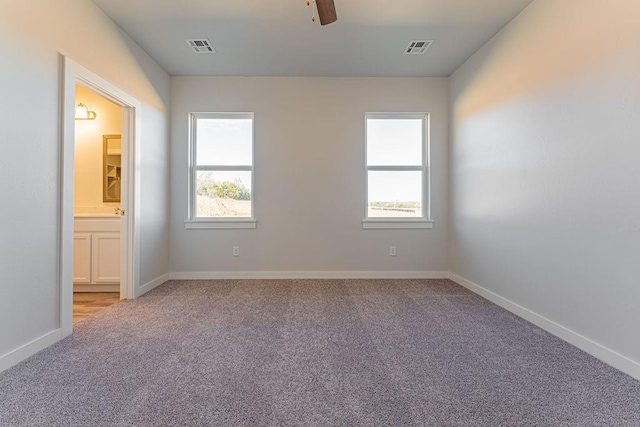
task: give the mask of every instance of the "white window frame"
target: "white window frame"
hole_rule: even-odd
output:
[[[250,112],[192,112],[189,116],[189,167],[188,190],[188,218],[185,222],[185,229],[247,229],[256,228],[255,209],[255,126],[254,113]],[[251,165],[197,166],[197,120],[202,119],[252,119],[252,154]],[[197,198],[195,193],[197,188],[196,181],[196,175],[198,171],[251,171],[251,217],[196,217],[197,208],[196,204]]]
[[[365,137],[364,148],[365,199],[363,229],[432,229],[434,222],[431,217],[430,158],[430,113],[405,113],[397,112],[391,113],[378,112],[374,113],[365,113],[364,132]],[[421,119],[423,124],[422,137],[422,164],[417,166],[368,166],[367,161],[368,145],[367,122],[371,119]],[[373,218],[368,216],[369,195],[368,190],[369,171],[422,171],[422,216],[413,218]]]

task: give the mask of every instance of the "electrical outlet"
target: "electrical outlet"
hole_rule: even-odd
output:
[[[396,255],[396,246],[390,246],[389,255],[395,257]]]
[[[235,257],[239,257],[240,255],[240,251],[239,246],[234,246],[233,249],[233,256]]]

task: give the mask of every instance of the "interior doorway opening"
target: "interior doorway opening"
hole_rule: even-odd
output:
[[[127,166],[122,162],[122,146],[123,108],[103,96],[76,82],[75,93],[74,184],[73,304],[73,325],[120,300],[120,254],[122,208],[121,201],[122,186],[127,185],[122,179],[122,169]]]
[[[140,195],[139,176],[140,102],[119,88],[66,57],[62,57],[63,77],[62,135],[60,189],[60,297],[59,324],[64,336],[71,334],[74,322],[81,320],[77,315],[74,320],[74,294],[88,294],[80,301],[76,298],[76,305],[92,306],[91,310],[98,309],[120,299],[135,298],[139,283],[139,219],[138,208]]]

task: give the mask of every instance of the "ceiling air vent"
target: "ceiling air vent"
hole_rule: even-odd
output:
[[[408,46],[404,52],[404,54],[424,54],[434,41],[432,40],[424,40],[420,41],[411,41]]]
[[[215,49],[212,47],[211,42],[207,39],[184,39],[187,43],[193,51],[193,52],[197,54],[210,53],[216,53]]]

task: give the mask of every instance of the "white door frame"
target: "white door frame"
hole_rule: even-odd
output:
[[[122,107],[123,111],[122,132],[122,161],[125,166],[122,170],[121,208],[126,212],[121,221],[121,262],[120,295],[121,299],[134,298],[139,287],[140,233],[139,223],[140,181],[140,118],[141,104],[137,99],[70,59],[61,55],[62,69],[61,90],[62,94],[61,119],[60,181],[59,242],[59,326],[64,337],[72,333],[73,275],[74,192],[75,106],[75,84],[80,84]]]

